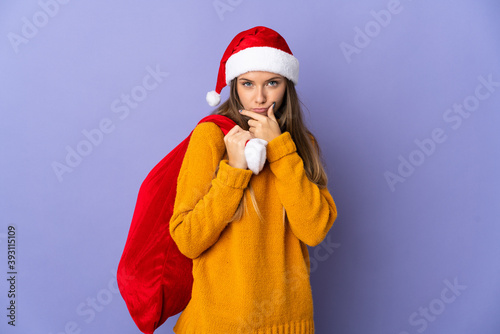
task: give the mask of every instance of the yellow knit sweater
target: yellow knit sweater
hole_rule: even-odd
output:
[[[285,132],[267,144],[267,162],[259,175],[253,175],[251,171],[231,167],[225,157],[224,135],[216,124],[208,122],[198,125],[193,132],[179,175],[174,210],[170,223],[170,232],[181,252],[193,260],[193,273],[194,281],[191,300],[180,316],[174,328],[175,333],[200,334],[223,334],[246,333],[293,334],[314,333],[313,306],[309,275],[309,257],[306,245],[315,246],[323,240],[337,216],[336,207],[328,189],[320,189],[306,177],[303,165],[289,132]],[[229,222],[237,208],[242,196],[247,196],[248,209],[240,220]],[[265,221],[260,221],[250,199],[249,183],[254,190],[256,202]],[[220,166],[217,175],[213,177],[216,166]]]

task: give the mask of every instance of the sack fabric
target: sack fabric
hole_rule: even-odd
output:
[[[182,311],[187,305],[191,297],[191,291],[193,282],[192,271],[192,260],[181,254],[177,246],[169,234],[169,222],[173,212],[177,187],[177,179],[192,133],[177,146],[152,169],[143,182],[140,188],[132,220],[124,250],[119,263],[117,274],[118,285],[120,292],[135,323],[143,333],[151,334],[170,317]],[[205,122],[213,122],[219,126],[225,136],[236,123],[224,116],[218,115],[209,115],[201,120],[198,124]]]

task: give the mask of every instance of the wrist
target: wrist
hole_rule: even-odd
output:
[[[229,160],[228,163],[228,165],[234,168],[245,169],[243,170],[247,169],[247,164],[233,162]]]

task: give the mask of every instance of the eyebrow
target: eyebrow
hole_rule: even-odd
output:
[[[281,80],[282,78],[277,76],[272,78],[271,78],[267,80],[266,81],[266,82],[274,80]],[[242,77],[241,77],[237,80],[243,80],[251,82],[253,82],[252,80]]]

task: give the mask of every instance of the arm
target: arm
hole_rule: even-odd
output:
[[[328,232],[337,216],[337,212],[335,204],[327,188],[321,189],[315,184],[308,179],[304,169],[303,162],[296,150],[296,147],[289,132],[285,132],[268,143],[267,150],[267,155],[271,170],[276,177],[276,187],[281,201],[286,211],[290,227],[295,236],[309,246],[316,246],[323,240]]]
[[[182,253],[190,258],[195,258],[215,243],[235,212],[251,177],[252,171],[231,167],[226,160],[221,160],[225,152],[224,136],[217,124],[207,122],[198,125],[192,133],[187,151],[182,164],[178,179],[176,196],[173,214],[170,221],[170,234]],[[212,178],[218,164],[219,169],[216,179]]]

